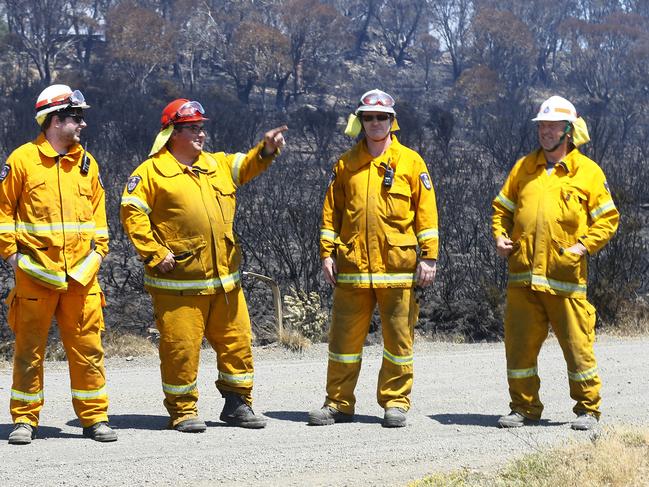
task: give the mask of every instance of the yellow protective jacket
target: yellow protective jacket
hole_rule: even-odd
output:
[[[4,260],[18,251],[21,255],[17,266],[43,286],[63,291],[67,289],[69,277],[85,286],[94,279],[96,287],[90,291],[97,291],[96,274],[100,264],[99,253],[103,258],[108,252],[108,233],[105,208],[105,192],[100,182],[98,165],[92,156],[79,144],[75,144],[66,155],[60,156],[41,133],[36,140],[22,145],[11,154],[0,172],[0,255]]]
[[[145,264],[144,285],[150,292],[173,294],[213,294],[222,290],[229,292],[237,286],[240,280],[239,267],[241,258],[239,245],[233,231],[237,187],[246,183],[268,168],[275,156],[262,157],[263,141],[246,154],[241,153],[231,154],[202,152],[192,167],[183,165],[165,148],[139,166],[132,174],[124,190],[121,202],[121,217],[123,225],[137,252]],[[156,267],[170,251],[175,255],[176,267],[168,273],[161,273]]]
[[[436,259],[438,255],[438,219],[434,189],[425,162],[416,152],[400,144],[393,134],[392,143],[384,154],[376,158],[369,153],[364,139],[343,155],[334,167],[323,207],[320,237],[320,257],[324,259],[335,254],[338,285],[354,287],[412,287],[417,263],[417,245],[422,259]],[[383,185],[386,166],[394,169],[394,178],[391,187]]]
[[[580,241],[591,255],[599,250],[610,240],[618,226],[619,214],[612,199],[603,171],[595,162],[574,149],[547,175],[544,152],[539,149],[522,158],[515,164],[502,189],[493,202],[492,230],[494,238],[504,236],[514,241],[514,248],[509,257],[509,286],[530,287],[534,290],[564,296],[585,298],[587,289],[587,258],[563,250]]]

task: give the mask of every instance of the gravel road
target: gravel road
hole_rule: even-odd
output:
[[[573,417],[564,363],[556,340],[546,342],[539,361],[545,410],[542,425],[510,431],[496,428],[497,416],[509,411],[503,345],[430,343],[420,340],[415,347],[415,383],[408,427],[399,429],[385,429],[379,424],[383,413],[375,401],[375,386],[383,348],[377,345],[365,347],[363,367],[357,390],[357,419],[355,423],[320,427],[307,427],[307,410],[322,405],[326,370],[326,345],[317,345],[300,355],[272,347],[255,349],[256,371],[255,410],[269,417],[265,430],[248,430],[226,427],[218,420],[223,401],[214,387],[214,354],[204,350],[199,378],[201,415],[209,425],[205,434],[183,434],[165,429],[167,418],[163,407],[157,357],[107,360],[111,421],[119,435],[119,442],[101,445],[83,437],[71,407],[66,363],[46,363],[45,403],[38,438],[30,446],[10,446],[4,440],[12,429],[8,408],[11,372],[8,364],[0,364],[0,485],[131,486],[141,485],[352,486],[402,486],[431,472],[463,468],[476,469],[493,468],[521,454],[589,435],[571,431],[567,422]],[[595,347],[603,380],[603,425],[637,424],[639,411],[645,412],[649,397],[649,338],[626,339],[601,337]],[[639,416],[647,427],[647,415]]]

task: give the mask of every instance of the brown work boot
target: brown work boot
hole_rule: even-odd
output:
[[[330,406],[323,406],[322,408],[310,411],[309,414],[309,425],[331,425],[335,423],[348,423],[353,421],[355,415],[344,413]]]
[[[25,423],[16,423],[13,429],[8,438],[8,443],[17,445],[30,444],[32,440],[36,437],[36,429],[29,424]]]
[[[112,442],[118,440],[117,435],[115,431],[109,426],[108,422],[104,422],[102,421],[88,427],[83,427],[83,435],[94,440],[98,442]]]
[[[256,415],[252,409],[243,399],[240,395],[232,392],[226,392],[222,394],[226,401],[219,418],[228,425],[252,429],[260,429],[266,427],[266,419],[260,415]]]
[[[174,430],[185,433],[202,433],[206,431],[206,425],[204,421],[197,417],[193,417],[182,421],[177,424],[173,427]]]

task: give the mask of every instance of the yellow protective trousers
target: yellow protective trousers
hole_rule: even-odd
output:
[[[230,292],[205,295],[152,294],[155,316],[160,335],[159,351],[161,366],[162,389],[165,395],[164,404],[171,418],[170,424],[172,428],[183,420],[197,416],[198,387],[197,382],[201,343],[204,336],[217,354],[218,379],[215,386],[221,393],[232,392],[241,395],[248,404],[252,405],[253,369],[251,324],[243,291],[238,287]]]
[[[356,400],[354,394],[361,366],[363,344],[368,333],[373,312],[378,302],[381,320],[384,345],[383,358],[377,385],[377,400],[381,407],[398,407],[408,410],[410,406],[410,397],[413,381],[413,352],[414,328],[418,315],[418,308],[412,288],[351,288],[338,286],[334,289],[332,319],[329,336],[329,354],[325,405],[330,406],[346,414],[353,414]]]
[[[101,341],[101,333],[104,328],[102,309],[104,299],[96,281],[84,287],[70,279],[67,292],[60,292],[40,286],[18,269],[16,275],[16,285],[6,301],[9,306],[8,323],[15,335],[15,348],[10,410],[14,423],[28,423],[34,427],[38,426],[40,412],[44,402],[43,379],[43,363],[49,330],[53,316],[56,318],[62,343],[68,360],[73,408],[82,426],[86,427],[107,420],[108,399],[105,384],[104,353]]]
[[[577,402],[573,409],[576,414],[590,413],[599,418],[601,398],[599,393],[601,385],[593,349],[595,337],[595,309],[586,299],[565,297],[524,288],[510,287],[507,292],[507,306],[505,318],[505,342],[509,390],[511,399],[510,408],[531,419],[540,419],[543,408],[539,395],[540,380],[538,375],[537,358],[541,347],[548,334],[550,325],[561,347],[566,363],[571,398]]]

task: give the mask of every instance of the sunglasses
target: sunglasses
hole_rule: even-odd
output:
[[[179,131],[180,130],[186,129],[194,135],[197,135],[201,133],[205,132],[205,130],[204,126],[200,125],[181,125],[177,127]]]
[[[83,114],[77,114],[63,113],[59,116],[64,119],[71,118],[76,124],[80,124],[85,121],[85,118]]]
[[[385,121],[389,119],[391,117],[387,114],[379,114],[377,115],[362,115],[362,120],[365,122],[371,122],[375,120],[380,121]]]

